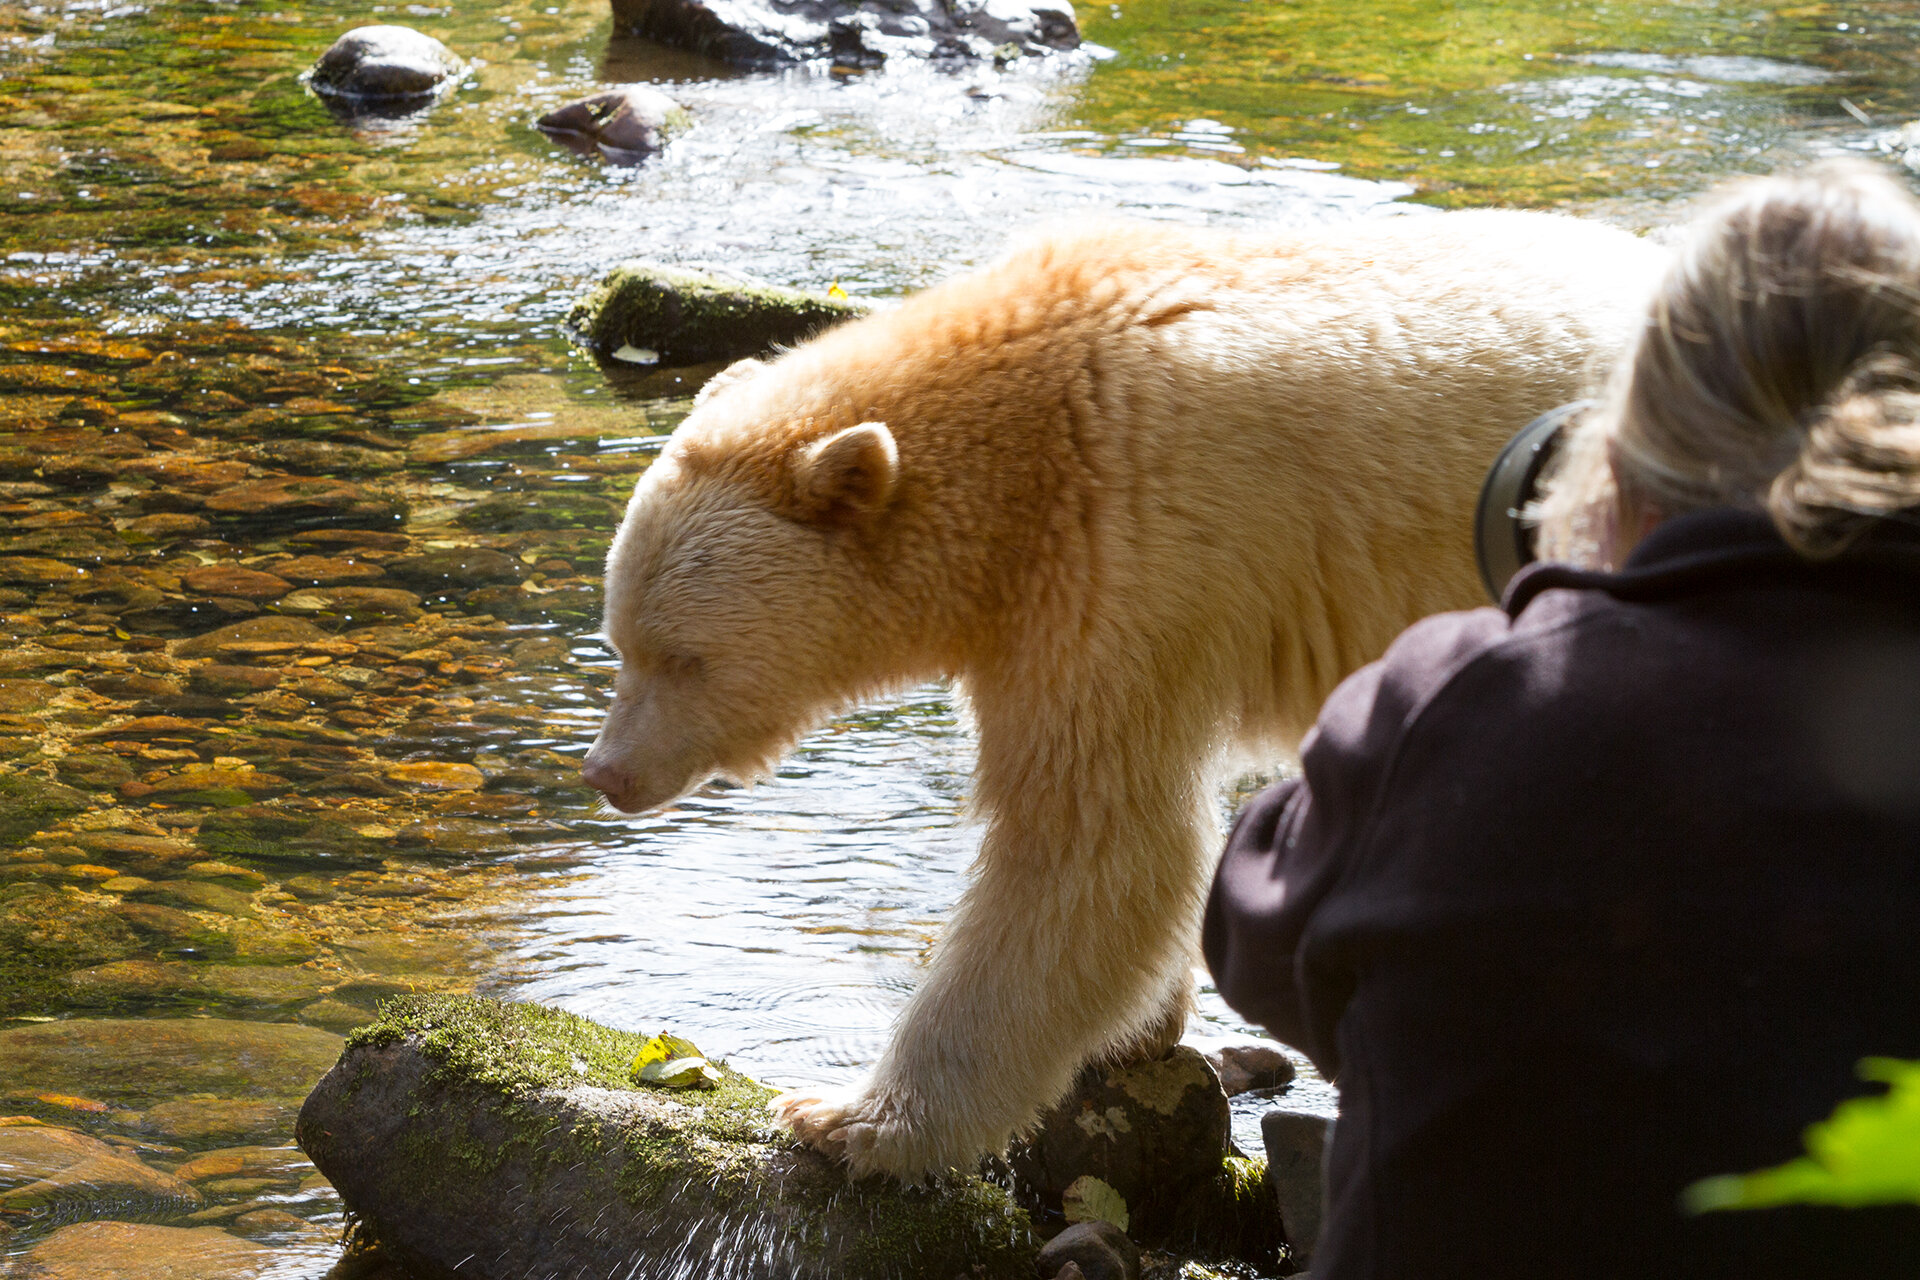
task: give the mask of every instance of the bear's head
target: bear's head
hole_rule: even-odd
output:
[[[901,462],[893,435],[883,422],[834,422],[831,415],[792,416],[778,403],[737,386],[702,399],[637,486],[608,557],[604,633],[621,658],[613,701],[582,774],[617,809],[634,814],[668,803],[716,775],[744,781],[766,774],[798,737],[834,709],[901,677],[887,656],[897,651],[899,604],[891,599],[886,530],[900,496]]]

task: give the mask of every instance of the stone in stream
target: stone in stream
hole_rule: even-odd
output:
[[[1007,1158],[1019,1191],[1051,1210],[1059,1210],[1065,1195],[1080,1178],[1095,1178],[1117,1191],[1127,1207],[1129,1235],[1153,1246],[1187,1248],[1263,1264],[1276,1259],[1283,1237],[1262,1162],[1232,1153],[1230,1104],[1211,1065],[1196,1048],[1182,1044],[1156,1060],[1083,1068],[1069,1096],[1043,1115],[1032,1133],[1012,1145]]]
[[[1325,1197],[1324,1159],[1335,1122],[1321,1115],[1275,1109],[1262,1117],[1262,1134],[1269,1164],[1269,1176],[1290,1243],[1290,1259],[1302,1266],[1308,1265],[1322,1223]]]
[[[755,280],[677,268],[632,259],[615,267],[594,291],[573,306],[565,323],[571,335],[602,357],[639,364],[685,365],[764,354],[777,346],[793,345],[835,324],[866,313],[865,303],[776,286]]]
[[[661,150],[670,129],[684,124],[687,112],[664,93],[645,85],[624,85],[567,104],[540,117],[535,126],[579,154],[597,154],[615,163],[635,163]]]
[[[151,1019],[73,1018],[0,1030],[0,1096],[26,1092],[48,1092],[87,1097],[130,1108],[196,1093],[235,1099],[296,1099],[335,1062],[343,1044],[341,1037],[315,1027],[210,1018]]]
[[[612,0],[616,29],[745,67],[760,68],[829,59],[840,67],[871,67],[893,57],[978,60],[1076,49],[1081,42],[1072,8],[1061,0],[862,0],[851,4],[841,0]]]
[[[10,1280],[255,1280],[267,1273],[280,1256],[274,1249],[240,1238],[216,1227],[174,1227],[114,1221],[79,1222],[59,1229],[25,1252],[7,1274]]]
[[[1122,1230],[1107,1221],[1092,1221],[1069,1226],[1047,1243],[1038,1256],[1037,1267],[1041,1280],[1062,1280],[1069,1267],[1076,1267],[1084,1280],[1138,1280],[1141,1272],[1141,1250]]]
[[[633,1085],[629,1067],[645,1039],[538,1006],[454,997],[406,997],[386,1004],[377,1023],[354,1034],[342,1059],[310,1095],[299,1119],[298,1140],[380,1247],[425,1279],[518,1280],[530,1275],[672,1274],[685,1279],[768,1280],[968,1275],[986,1280],[1032,1276],[1037,1247],[1027,1217],[1000,1188],[970,1176],[915,1189],[876,1179],[851,1184],[840,1170],[770,1128],[767,1089],[723,1067],[714,1090],[670,1090]]]
[[[323,54],[310,72],[310,86],[323,97],[369,103],[398,102],[422,102],[451,86],[464,71],[464,63],[440,41],[410,28],[386,24],[358,27],[344,34]]]
[[[100,1213],[176,1213],[199,1207],[202,1195],[181,1179],[157,1170],[103,1142],[69,1130],[38,1124],[0,1125],[0,1215],[77,1215]]]

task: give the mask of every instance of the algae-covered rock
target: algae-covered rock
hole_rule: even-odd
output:
[[[1212,1065],[1198,1049],[1182,1043],[1154,1060],[1084,1067],[1069,1095],[1043,1116],[1030,1135],[1014,1144],[1007,1157],[1021,1191],[1057,1211],[1081,1179],[1094,1179],[1117,1192],[1126,1207],[1128,1233],[1144,1243],[1259,1264],[1274,1261],[1285,1237],[1262,1162],[1234,1154],[1230,1139],[1230,1106]]]
[[[723,1066],[715,1089],[654,1089],[631,1084],[630,1065],[646,1039],[539,1006],[457,997],[407,997],[387,1003],[376,1023],[353,1034],[346,1053],[310,1096],[299,1119],[298,1140],[369,1233],[420,1277],[478,1280],[591,1275],[757,1278],[1031,1277],[1037,1248],[1026,1216],[999,1187],[971,1177],[907,1189],[882,1179],[850,1183],[840,1170],[770,1127],[767,1089]]]
[[[866,313],[866,305],[853,300],[803,292],[747,279],[721,276],[632,260],[618,265],[591,294],[575,304],[566,321],[569,331],[598,354],[635,363],[692,364],[750,356],[797,343],[837,322]]]

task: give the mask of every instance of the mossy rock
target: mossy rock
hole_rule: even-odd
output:
[[[645,1039],[541,1006],[462,997],[411,996],[387,1002],[375,1023],[354,1033],[342,1058],[306,1101],[297,1130],[300,1144],[335,1186],[365,1231],[424,1280],[518,1280],[530,1276],[623,1275],[746,1280],[1032,1277],[1038,1248],[1028,1218],[999,1187],[971,1176],[911,1189],[878,1178],[858,1182],[769,1126],[768,1089],[722,1066],[718,1088],[673,1091],[634,1085],[629,1066]]]
[[[810,293],[741,278],[731,278],[635,260],[619,264],[594,291],[574,305],[566,325],[575,337],[603,357],[679,366],[754,356],[797,343],[841,321],[867,313],[867,305],[848,299]]]

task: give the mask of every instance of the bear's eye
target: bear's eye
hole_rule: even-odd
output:
[[[673,679],[692,679],[702,675],[705,663],[697,656],[683,652],[668,652],[662,654],[657,661],[657,672],[662,676]]]

